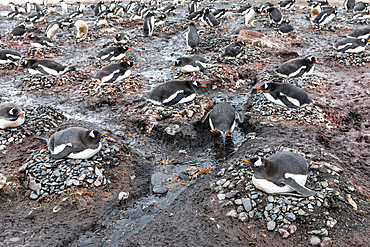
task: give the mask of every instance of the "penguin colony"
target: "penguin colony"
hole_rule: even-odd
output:
[[[142,28],[142,37],[151,43],[159,27],[165,25],[168,15],[176,15],[176,5],[186,2],[173,1],[173,6],[160,7],[160,3],[155,1],[142,2],[132,1],[127,4],[119,1],[104,2],[100,1],[90,6],[77,2],[60,0],[59,6],[33,3],[28,2],[23,6],[10,3],[11,10],[7,17],[17,22],[23,18],[7,35],[12,39],[30,40],[30,46],[34,49],[42,49],[58,45],[57,38],[60,33],[72,28],[76,42],[87,41],[92,29],[114,25],[114,21],[129,22],[143,21]],[[173,70],[177,67],[184,73],[203,73],[207,71],[208,63],[200,48],[202,37],[200,30],[208,29],[221,30],[223,20],[239,15],[246,28],[254,28],[259,15],[267,16],[270,24],[281,34],[293,32],[294,28],[284,15],[284,11],[289,11],[295,8],[295,0],[282,1],[275,5],[269,2],[254,6],[249,3],[233,9],[219,9],[197,0],[188,1],[187,29],[184,33],[184,53],[190,52],[189,56],[175,58]],[[257,157],[242,160],[250,165],[254,172],[253,182],[256,187],[269,193],[281,193],[295,191],[305,196],[315,195],[304,186],[307,179],[307,161],[300,155],[282,151],[267,158]],[[72,127],[54,133],[49,139],[39,136],[35,137],[48,147],[53,158],[89,159],[101,149],[100,139],[107,134],[97,130]],[[112,42],[116,45],[99,50],[95,58],[102,61],[113,62],[90,76],[92,81],[102,83],[116,83],[124,80],[131,75],[131,67],[137,64],[132,61],[123,60],[130,47],[131,36],[121,30],[112,36]],[[170,80],[154,87],[145,100],[154,104],[166,107],[177,104],[185,104],[195,99],[198,91],[208,84],[194,80]],[[27,69],[31,75],[39,74],[45,76],[61,76],[79,68],[75,65],[63,65],[54,60],[41,58],[27,58],[18,51],[3,48],[0,52],[0,65],[14,64]],[[291,84],[270,82],[255,88],[262,91],[267,99],[276,104],[289,108],[300,108],[314,103],[303,89]],[[220,133],[223,145],[226,146],[226,139],[234,130],[237,124],[243,122],[243,116],[228,102],[220,102],[203,117],[202,124],[207,120],[212,133]],[[274,70],[276,76],[291,78],[307,77],[313,74],[315,64],[319,63],[314,56],[306,55],[286,61]],[[313,28],[326,28],[338,15],[338,7],[330,6],[328,2],[311,0],[308,5],[308,18]],[[336,41],[332,48],[339,52],[358,53],[364,52],[369,42],[370,30],[368,26],[349,33],[346,38]],[[16,104],[7,102],[0,104],[0,129],[15,128],[23,124],[26,118],[24,109]],[[343,4],[346,11],[353,13],[353,19],[366,20],[370,18],[368,4],[351,0],[346,0]],[[239,40],[226,46],[221,56],[237,59],[243,52],[244,43]],[[94,25],[85,18],[89,13],[95,17]],[[49,22],[46,17],[57,14],[61,16],[57,19]],[[41,33],[39,26],[44,22],[46,26]]]

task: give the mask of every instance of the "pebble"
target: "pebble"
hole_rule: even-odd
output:
[[[238,215],[235,209],[233,209],[227,213],[226,216],[228,216],[236,218],[238,217]]]
[[[304,211],[305,210],[299,209],[297,213],[299,214],[297,215],[305,216],[306,214],[306,212]]]
[[[34,200],[38,199],[39,196],[35,193],[33,191],[30,195],[30,199]]]
[[[285,219],[289,221],[290,222],[292,222],[296,220],[296,216],[292,213],[286,213],[285,215]]]
[[[332,242],[331,238],[327,237],[324,237],[321,242],[320,247],[327,247],[332,246]]]
[[[217,196],[219,200],[225,200],[226,196],[225,194],[218,194]]]
[[[275,229],[276,225],[277,224],[273,221],[269,221],[267,224],[267,230],[272,231]]]
[[[158,194],[163,194],[167,193],[168,189],[167,187],[161,186],[155,186],[153,189],[153,193]]]
[[[128,199],[129,195],[129,192],[123,192],[121,191],[118,196],[118,199],[119,201]]]
[[[237,199],[233,202],[237,205],[242,205],[243,201],[242,203],[242,199]]]
[[[274,204],[270,203],[267,205],[265,210],[267,211],[271,211],[273,207],[273,205]]]
[[[246,212],[250,212],[252,210],[252,206],[251,201],[249,198],[243,198],[242,200],[243,206]]]
[[[316,246],[320,245],[320,241],[321,242],[319,237],[315,236],[311,236],[310,239],[310,241],[311,245]]]
[[[289,233],[288,231],[283,228],[279,228],[278,230],[282,238],[288,238],[290,234]]]
[[[0,174],[0,190],[3,189],[6,185],[7,178],[1,173]]]
[[[330,217],[329,218],[326,223],[327,226],[331,228],[332,228],[336,225],[337,221],[337,220]]]
[[[241,212],[239,215],[238,219],[243,222],[246,222],[244,221],[248,220],[248,214],[244,212]]]

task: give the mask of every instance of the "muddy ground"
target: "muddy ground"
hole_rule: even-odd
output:
[[[229,44],[244,27],[243,17],[232,14],[215,30],[202,26],[200,53],[205,55],[213,66],[209,72],[184,76],[180,73],[172,70],[174,56],[188,55],[182,34],[186,29],[186,7],[179,7],[161,30],[157,27],[152,38],[141,37],[142,21],[128,22],[128,16],[110,21],[112,28],[94,30],[84,39],[76,41],[71,30],[58,31],[58,50],[34,55],[26,38],[13,38],[4,31],[12,28],[20,20],[6,20],[7,6],[2,6],[2,48],[19,50],[26,58],[37,56],[52,58],[64,64],[76,65],[77,71],[61,78],[30,77],[26,71],[4,66],[0,72],[3,87],[0,92],[1,101],[16,101],[29,110],[38,105],[49,105],[68,116],[53,129],[34,131],[31,127],[22,142],[9,144],[0,153],[0,171],[10,183],[0,193],[0,246],[307,246],[311,244],[309,231],[327,227],[328,236],[320,236],[323,246],[369,246],[370,150],[369,96],[370,76],[369,63],[358,65],[343,65],[338,58],[331,56],[331,44],[350,31],[365,24],[351,23],[342,8],[331,29],[316,30],[304,17],[308,10],[300,9],[283,13],[294,21],[295,34],[281,38],[262,16],[257,19],[255,31],[271,35],[271,39],[284,43],[284,47],[262,48],[247,46],[245,60],[225,60],[218,58],[221,48]],[[332,196],[328,205],[312,212],[311,216],[299,216],[296,221],[297,231],[284,240],[277,230],[268,232],[264,218],[253,218],[243,221],[226,215],[231,208],[220,206],[225,202],[219,200],[211,184],[218,180],[217,173],[223,168],[239,164],[241,157],[277,147],[288,147],[309,155],[318,155],[317,164],[328,163],[342,170],[335,173],[320,165],[319,178],[328,182],[331,188],[340,192],[345,199]],[[118,166],[105,166],[105,175],[110,183],[97,187],[72,186],[63,191],[31,200],[31,190],[26,187],[27,176],[17,171],[32,154],[45,148],[34,140],[35,133],[45,136],[70,126],[81,126],[101,129],[109,133],[109,145],[118,144],[120,161]],[[253,87],[262,83],[268,71],[277,67],[280,63],[296,56],[314,55],[320,63],[313,74],[324,83],[304,88],[312,99],[329,107],[322,109],[325,122],[318,124],[300,123],[252,113],[251,95]],[[87,88],[97,88],[88,77],[103,66],[92,58],[100,48],[113,44],[113,33],[118,30],[125,31],[130,35],[130,49],[125,57],[137,63],[130,78],[120,85],[109,85],[94,91]],[[146,96],[152,87],[165,80],[175,78],[195,78],[208,85],[208,89],[200,91],[195,101],[189,105],[151,111],[152,106],[137,100]],[[246,119],[227,141],[227,147],[223,149],[219,136],[210,134],[208,125],[200,123],[201,118],[216,102],[227,98]],[[183,176],[185,168],[189,166],[210,167],[214,169],[195,178]],[[322,220],[328,214],[338,222],[329,229]],[[179,125],[181,130],[173,136],[168,134],[165,127]],[[118,194],[123,191],[131,194],[126,201],[118,201]],[[357,204],[356,211],[345,197],[348,193]],[[153,188],[166,187],[166,194],[155,194]],[[34,32],[41,34],[47,24],[40,24]],[[94,18],[89,11],[85,16],[91,26]],[[368,48],[363,57],[370,57]],[[240,190],[240,198],[246,193]],[[225,6],[238,5],[233,2]],[[49,22],[57,16],[50,16]],[[225,4],[215,4],[219,8]]]

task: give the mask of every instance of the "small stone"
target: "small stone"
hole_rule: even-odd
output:
[[[306,216],[306,212],[304,210],[300,209],[298,211],[298,215],[304,216],[305,214]]]
[[[238,219],[243,222],[247,220],[248,218],[248,214],[245,212],[241,212],[239,215]]]
[[[168,190],[169,189],[163,186],[155,186],[153,189],[153,193],[158,194],[163,194],[167,193]]]
[[[173,124],[165,128],[165,132],[169,135],[174,136],[181,131],[181,130],[180,126],[176,124]]]
[[[99,180],[95,180],[94,182],[94,186],[97,187],[98,187],[102,184],[101,183]]]
[[[242,200],[241,199],[237,199],[233,201],[235,202],[234,203],[237,205],[242,205]]]
[[[120,200],[126,200],[129,196],[129,192],[123,192],[121,191],[118,196],[118,200],[122,201]]]
[[[222,186],[225,188],[227,188],[231,182],[231,180],[230,182],[229,180],[225,182]]]
[[[227,192],[225,196],[227,199],[230,199],[234,197],[238,194],[238,191],[230,191],[232,192]]]
[[[35,192],[32,192],[30,195],[30,199],[35,200],[39,197]]]
[[[290,234],[289,233],[288,231],[283,228],[279,228],[278,230],[282,238],[288,238]]]
[[[327,224],[326,225],[331,228],[332,228],[336,225],[337,221],[337,220],[330,217],[329,218],[327,222],[326,221]]]
[[[327,183],[329,182],[324,181],[322,182],[321,183],[321,184],[323,188],[327,188],[329,184]]]
[[[267,197],[268,201],[271,203],[275,202],[274,201],[274,197],[270,195],[270,196]]]
[[[252,206],[251,201],[249,198],[243,198],[242,200],[243,206],[246,212],[250,212],[252,210]]]
[[[315,236],[311,236],[310,239],[310,241],[311,245],[316,246],[320,245],[320,241],[321,242],[319,237]]]
[[[28,163],[26,163],[22,165],[18,170],[18,172],[22,172],[26,170],[28,165]]]
[[[218,194],[217,196],[219,200],[224,200],[226,198],[225,194]]]
[[[288,227],[289,229],[290,234],[294,234],[297,230],[297,226],[295,225],[291,225]]]
[[[228,216],[236,218],[238,215],[235,209],[233,209],[227,213],[226,216]]]
[[[6,186],[7,182],[6,183],[7,179],[1,172],[0,174],[0,190],[4,188]]]
[[[273,231],[275,229],[276,225],[277,224],[273,221],[269,221],[267,224],[267,228],[269,231]]]
[[[307,234],[315,235],[326,236],[328,235],[328,231],[324,228],[323,228],[319,230],[316,230],[308,231]]]
[[[353,192],[355,189],[355,187],[351,185],[349,185],[348,188],[349,191]]]
[[[285,219],[289,221],[290,222],[292,222],[296,220],[296,216],[292,213],[286,213],[285,215]]]
[[[216,184],[217,185],[223,185],[226,181],[226,179],[221,179],[217,181]]]
[[[332,243],[331,238],[327,237],[324,237],[320,245],[320,247],[327,247],[332,246]]]
[[[271,211],[273,207],[273,205],[274,204],[270,203],[267,205],[265,210],[267,211]]]
[[[258,198],[258,194],[253,194],[252,196],[251,194],[251,199],[257,199]]]

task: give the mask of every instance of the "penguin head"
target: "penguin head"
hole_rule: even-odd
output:
[[[30,61],[28,60],[26,60],[22,62],[18,67],[20,68],[24,67],[25,69],[30,63]]]
[[[123,61],[125,62],[121,62],[120,65],[121,67],[126,68],[133,67],[131,66],[135,65],[137,64],[130,61]]]
[[[316,63],[317,65],[318,63],[315,57],[313,56],[309,56],[305,57],[305,59],[308,63],[312,64]]]
[[[27,37],[31,40],[35,39],[37,36],[36,34],[32,33],[28,35],[27,33],[26,37]]]
[[[265,92],[272,91],[274,91],[276,86],[276,84],[274,83],[266,83],[260,87],[255,88],[258,90],[259,90],[259,89]]]
[[[94,144],[98,143],[103,136],[107,135],[107,133],[100,133],[99,131],[95,130],[87,130],[86,132],[87,136],[86,139],[88,143],[92,143]]]
[[[9,104],[9,106],[6,113],[7,113],[7,118],[9,118],[15,120],[19,118],[20,117],[24,117],[25,113],[23,109],[22,109],[18,106],[14,104]]]
[[[197,88],[201,87],[205,88],[206,86],[206,85],[199,83],[201,82],[195,81],[189,81],[192,85],[193,86]]]
[[[264,170],[268,161],[266,159],[256,156],[258,157],[254,157],[248,160],[243,158],[241,160],[249,164],[252,169],[255,173],[260,171]]]

